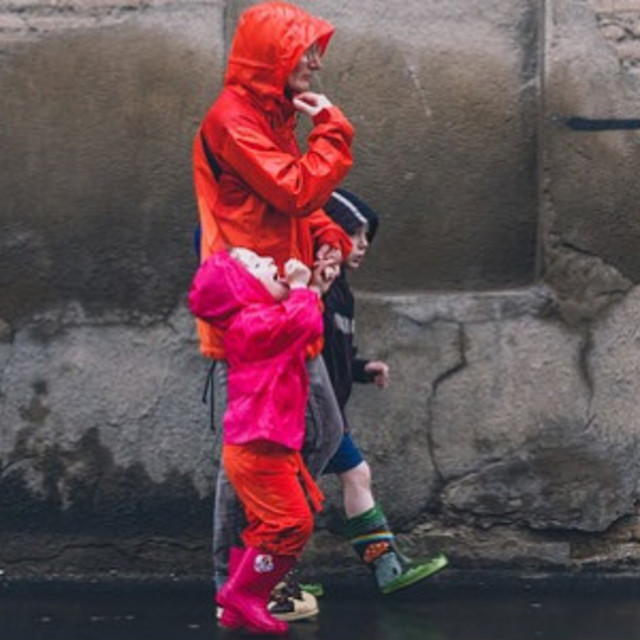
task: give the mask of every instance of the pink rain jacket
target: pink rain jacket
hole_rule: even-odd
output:
[[[293,289],[286,301],[276,302],[264,286],[225,251],[219,251],[206,260],[196,272],[189,294],[189,306],[195,316],[224,331],[224,346],[229,366],[227,410],[224,417],[224,444],[241,444],[256,440],[266,440],[279,443],[291,449],[301,450],[305,426],[305,410],[309,386],[305,354],[307,346],[317,340],[323,332],[321,305],[317,293],[305,288]]]

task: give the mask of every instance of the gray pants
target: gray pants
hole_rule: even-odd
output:
[[[323,358],[320,356],[308,361],[307,368],[310,381],[310,388],[306,411],[306,427],[302,455],[307,467],[314,478],[318,478],[339,446],[344,429],[343,421]],[[219,470],[216,487],[213,516],[213,565],[215,586],[218,590],[228,578],[228,561],[230,547],[241,545],[241,533],[245,525],[244,512],[221,463]],[[222,412],[226,406],[227,380],[227,362],[218,360],[215,369],[214,384],[216,407]]]

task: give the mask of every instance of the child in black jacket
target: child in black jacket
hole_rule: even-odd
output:
[[[387,364],[381,361],[358,358],[354,340],[354,298],[347,281],[347,270],[359,267],[377,230],[378,217],[364,202],[344,189],[337,189],[323,209],[351,236],[353,244],[352,252],[343,264],[341,272],[324,297],[324,343],[323,355],[342,414],[351,394],[352,382],[373,383],[382,389],[388,384],[389,370]],[[391,593],[432,575],[447,565],[447,559],[441,554],[420,562],[411,561],[398,550],[394,535],[380,506],[375,501],[371,486],[371,470],[352,437],[345,417],[345,431],[341,444],[323,473],[336,473],[343,487],[343,505],[346,517],[345,533],[358,555],[373,571],[378,588],[383,593]]]

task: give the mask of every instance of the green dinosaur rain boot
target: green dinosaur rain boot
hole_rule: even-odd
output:
[[[389,594],[409,586],[431,576],[445,567],[448,563],[447,559],[442,553],[423,560],[410,560],[399,551],[394,535],[380,506],[376,504],[372,509],[347,520],[345,524],[345,533],[359,557],[372,569],[378,589],[384,594]]]

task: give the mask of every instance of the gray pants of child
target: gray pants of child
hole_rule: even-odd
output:
[[[320,356],[308,361],[307,367],[310,383],[309,397],[306,409],[306,429],[302,455],[307,467],[314,478],[318,478],[340,444],[344,428],[343,421],[323,358]],[[241,546],[241,533],[245,525],[244,512],[221,463],[217,478],[213,516],[213,565],[215,586],[218,590],[227,579],[229,551],[232,546]],[[215,366],[214,385],[214,393],[219,416],[223,412],[227,401],[227,361],[218,361]]]

